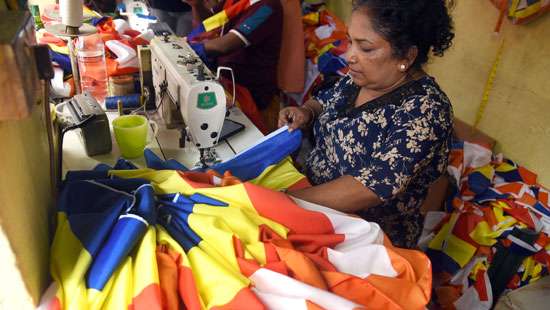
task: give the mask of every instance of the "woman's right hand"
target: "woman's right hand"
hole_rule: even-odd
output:
[[[282,109],[279,113],[278,127],[281,127],[288,124],[289,132],[299,128],[303,128],[311,122],[313,116],[310,110],[306,108],[302,107],[289,107]]]

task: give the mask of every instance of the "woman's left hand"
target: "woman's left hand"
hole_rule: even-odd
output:
[[[279,113],[278,127],[281,127],[288,124],[289,132],[299,128],[304,128],[310,121],[313,116],[311,112],[307,109],[302,107],[289,107],[282,109]]]

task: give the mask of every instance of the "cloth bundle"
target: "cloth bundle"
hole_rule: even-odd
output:
[[[163,161],[150,152],[146,153],[148,166],[156,168],[139,169],[122,159],[114,168],[102,164],[93,170],[69,172],[60,198],[57,229],[52,247],[51,272],[55,282],[43,299],[43,305],[56,309],[166,309],[265,309],[353,309],[360,308],[389,309],[423,309],[430,299],[431,285],[430,260],[421,252],[396,248],[386,241],[378,225],[316,205],[288,197],[280,189],[307,186],[305,178],[295,170],[287,156],[301,143],[301,133],[282,130],[246,151],[208,171],[188,171],[175,161]]]
[[[433,263],[434,277],[443,284],[435,289],[440,304],[446,307],[461,309],[490,309],[493,304],[505,290],[517,288],[533,282],[548,274],[548,268],[550,261],[550,221],[549,192],[539,185],[535,174],[500,155],[494,156],[490,150],[481,146],[465,142],[456,142],[452,150],[448,171],[456,186],[454,195],[450,196],[447,205],[447,213],[443,212],[429,213],[426,220],[425,231],[420,243],[427,247],[427,253]]]

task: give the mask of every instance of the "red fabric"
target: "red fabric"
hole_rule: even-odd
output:
[[[251,121],[264,135],[268,133],[268,129],[263,120],[262,114],[260,112],[251,94],[248,89],[241,85],[237,84],[235,88],[235,96],[237,104],[243,112]],[[227,91],[233,89],[232,83],[227,80],[222,80],[222,83]]]

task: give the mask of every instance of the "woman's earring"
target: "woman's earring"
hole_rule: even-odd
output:
[[[401,64],[400,66],[400,70],[403,71],[407,70],[406,69],[406,65],[405,64]]]

